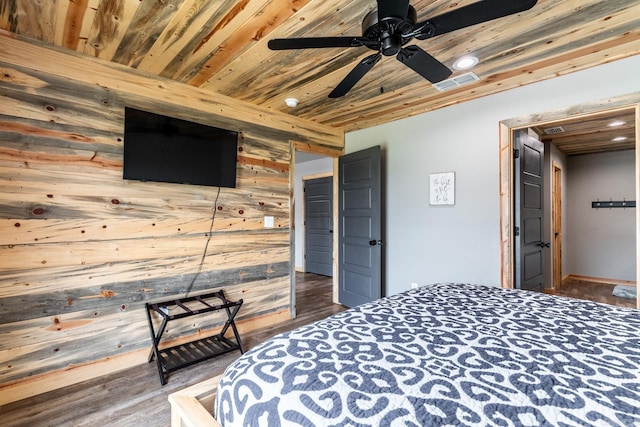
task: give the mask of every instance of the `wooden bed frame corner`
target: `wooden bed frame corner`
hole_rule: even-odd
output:
[[[220,427],[220,425],[215,419],[211,411],[205,408],[209,408],[213,409],[217,387],[221,376],[216,376],[179,391],[172,393],[167,397],[171,405],[171,427]]]

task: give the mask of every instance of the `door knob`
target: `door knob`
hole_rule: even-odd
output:
[[[542,242],[542,241],[537,244],[537,245],[542,248],[550,248],[550,243],[548,242]]]
[[[374,246],[378,245],[377,244],[377,241],[375,240],[370,240],[369,243],[369,245]]]

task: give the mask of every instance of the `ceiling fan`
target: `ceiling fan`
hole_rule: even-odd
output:
[[[363,36],[354,36],[295,38],[269,40],[268,47],[273,50],[350,47],[365,46],[377,52],[360,61],[355,67],[337,86],[329,95],[330,99],[344,96],[383,56],[395,56],[398,60],[432,83],[438,83],[453,74],[449,68],[415,44],[404,47],[413,39],[423,40],[456,30],[531,9],[538,0],[483,0],[445,13],[422,22],[417,22],[417,11],[409,4],[409,0],[377,0],[377,6],[365,16],[362,24]]]

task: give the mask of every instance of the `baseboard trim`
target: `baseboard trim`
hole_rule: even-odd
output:
[[[587,276],[573,275],[568,275],[564,280],[570,280],[590,282],[595,283],[599,283],[619,285],[637,285],[636,281],[632,281],[615,279],[603,278]]]
[[[102,376],[131,368],[135,366],[147,363],[147,359],[151,346],[151,341],[148,348],[140,349],[127,353],[90,362],[80,365],[71,365],[66,368],[8,382],[0,385],[0,406],[13,402],[41,394]],[[241,335],[252,331],[291,319],[290,310],[286,309],[253,318],[235,322]],[[196,338],[201,338],[206,334],[200,333],[190,337],[182,337],[178,340],[186,342]],[[206,332],[212,335],[218,333],[219,328]],[[172,346],[172,341],[166,343]]]

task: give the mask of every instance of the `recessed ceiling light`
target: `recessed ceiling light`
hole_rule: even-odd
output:
[[[453,65],[453,68],[457,70],[464,70],[469,69],[473,67],[478,64],[479,61],[477,57],[473,56],[465,56],[456,60]]]
[[[620,137],[616,137],[612,139],[612,141],[617,142],[619,142],[627,140],[628,138],[624,136],[618,136]]]
[[[297,106],[299,101],[295,98],[286,98],[285,100],[285,104],[289,107],[293,108]]]
[[[621,120],[615,120],[617,121],[613,121],[608,124],[609,127],[614,127],[621,126],[625,124],[626,124],[626,122]]]

